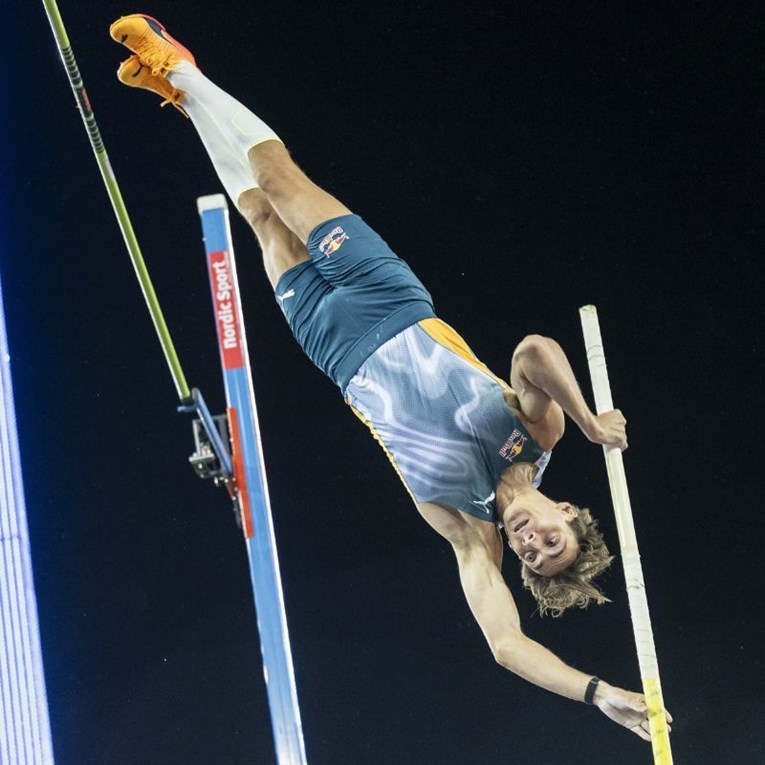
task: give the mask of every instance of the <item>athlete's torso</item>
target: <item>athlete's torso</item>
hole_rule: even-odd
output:
[[[436,503],[452,507],[484,520],[497,522],[494,492],[503,470],[521,461],[538,464],[536,486],[550,457],[532,438],[519,416],[505,401],[506,385],[475,358],[460,336],[439,319],[428,319],[411,326],[382,345],[362,365],[346,389],[346,400],[368,425],[385,449],[415,501]]]

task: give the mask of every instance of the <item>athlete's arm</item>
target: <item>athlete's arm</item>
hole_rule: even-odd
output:
[[[595,443],[618,446],[622,449],[627,449],[626,420],[618,409],[597,416],[590,410],[584,399],[568,360],[559,345],[553,340],[537,335],[532,335],[525,338],[518,346],[513,355],[510,379],[511,385],[517,395],[522,413],[531,423],[542,424],[551,429],[559,428],[562,435],[562,417],[559,413],[560,408],[576,423],[588,439]]]
[[[461,583],[471,611],[481,628],[495,659],[500,665],[534,684],[565,697],[581,701],[591,676],[570,667],[545,648],[522,633],[518,611],[513,598],[490,547],[482,535],[470,530],[452,543],[457,559]],[[492,525],[486,524],[495,534],[500,534]]]
[[[582,701],[591,676],[568,666],[550,651],[521,632],[519,615],[513,597],[501,574],[503,544],[498,529],[485,521],[469,518],[456,510],[431,503],[418,503],[418,509],[428,523],[451,543],[456,554],[462,586],[471,610],[481,629],[497,662],[505,668],[537,686],[575,700]],[[628,728],[644,739],[649,739],[645,704],[642,696],[610,685],[601,680],[594,697],[594,704],[611,719]]]
[[[569,666],[542,645],[524,635],[521,630],[519,616],[512,595],[504,581],[492,550],[494,545],[488,545],[482,540],[474,539],[453,545],[457,557],[461,582],[470,607],[488,642],[496,661],[502,666],[522,678],[549,691],[582,702],[591,676]],[[629,729],[645,740],[650,740],[645,701],[640,694],[630,692],[601,681],[597,687],[593,702],[609,718]]]

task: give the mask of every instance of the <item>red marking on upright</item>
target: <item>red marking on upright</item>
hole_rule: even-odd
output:
[[[242,368],[244,364],[240,319],[238,313],[238,300],[231,262],[227,250],[210,253],[208,260],[216,324],[223,367],[227,370]]]
[[[231,429],[233,470],[238,489],[240,502],[242,521],[242,526],[245,537],[249,539],[254,536],[254,527],[245,470],[243,460],[237,410],[229,407],[227,411]]]

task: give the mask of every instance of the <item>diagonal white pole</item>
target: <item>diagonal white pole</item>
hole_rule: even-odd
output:
[[[672,757],[660,683],[659,672],[642,569],[628,491],[622,453],[618,447],[603,446],[617,526],[630,609],[642,682],[647,705],[654,761],[655,765],[672,765]],[[579,308],[597,415],[613,409],[612,397],[596,307],[590,305]]]

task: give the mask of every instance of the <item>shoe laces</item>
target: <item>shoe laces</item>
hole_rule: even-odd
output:
[[[136,44],[136,48],[140,48],[139,57],[143,64],[150,68],[152,75],[156,76],[165,77],[172,69],[168,56],[157,52],[152,52],[152,45],[155,41],[156,36],[152,31],[147,31],[140,35],[139,40]],[[147,46],[140,45],[143,41],[147,42]]]
[[[164,107],[169,104],[176,108],[182,115],[188,119],[190,117],[180,104],[184,97],[184,92],[178,89],[174,88],[173,89],[172,95],[161,103],[160,106]]]

